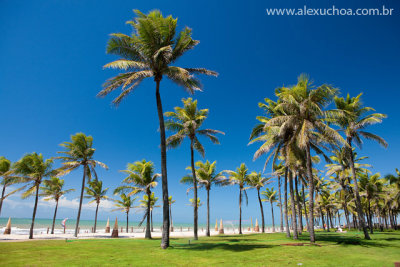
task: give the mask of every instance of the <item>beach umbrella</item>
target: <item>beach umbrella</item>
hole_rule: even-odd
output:
[[[11,234],[11,219],[9,216],[9,219],[7,223],[6,227],[4,231],[4,235],[8,235]]]

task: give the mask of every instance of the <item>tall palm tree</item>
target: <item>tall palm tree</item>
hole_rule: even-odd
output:
[[[265,191],[261,192],[264,198],[263,201],[265,201],[269,202],[271,206],[272,222],[273,228],[273,232],[275,232],[274,215],[273,207],[273,203],[274,203],[278,202],[276,194],[277,194],[277,192],[272,186],[271,190],[270,188],[266,188]]]
[[[297,146],[305,152],[306,166],[306,173],[308,177],[309,195],[309,223],[310,241],[315,243],[314,222],[314,217],[313,213],[314,207],[314,178],[312,165],[311,148],[317,153],[324,155],[320,145],[323,144],[336,144],[339,142],[344,143],[343,137],[333,129],[326,123],[328,111],[323,110],[331,101],[338,90],[326,84],[315,87],[307,75],[303,74],[298,77],[298,83],[291,87],[283,87],[278,90],[276,94],[280,100],[275,109],[279,110],[283,114],[271,118],[266,124],[266,126],[278,126],[280,132],[290,129],[292,130],[287,147]],[[325,155],[325,160],[330,161]]]
[[[381,137],[370,132],[365,131],[366,127],[374,124],[381,123],[383,118],[387,118],[385,114],[377,113],[367,114],[375,109],[369,107],[364,107],[361,98],[362,93],[355,97],[351,97],[348,94],[346,98],[340,97],[335,97],[334,100],[336,106],[336,110],[340,112],[340,116],[337,116],[334,121],[344,132],[346,136],[346,148],[352,174],[354,189],[355,202],[359,220],[364,233],[365,239],[370,239],[364,220],[364,214],[361,206],[361,202],[357,179],[354,163],[353,142],[361,148],[362,144],[362,140],[361,137],[378,142],[382,146],[387,147],[386,141]]]
[[[96,233],[97,221],[98,210],[100,203],[101,200],[110,199],[106,195],[109,188],[107,188],[103,189],[102,185],[102,181],[98,180],[99,179],[95,179],[87,183],[90,186],[85,187],[87,196],[84,197],[88,199],[94,199],[88,203],[96,203],[95,220],[94,229],[94,233]]]
[[[23,189],[24,188],[19,188],[12,191],[6,194],[5,193],[8,186],[21,182],[19,178],[12,175],[11,164],[11,162],[7,159],[1,155],[0,160],[0,178],[2,178],[0,181],[0,185],[2,185],[3,186],[1,195],[0,200],[0,214],[1,216],[2,205],[4,200],[9,196]]]
[[[74,236],[77,238],[80,219],[82,204],[84,193],[86,178],[87,177],[89,182],[93,174],[97,180],[97,175],[95,169],[95,167],[99,166],[108,169],[107,165],[94,159],[95,148],[93,148],[93,136],[87,136],[83,133],[78,133],[71,136],[71,141],[60,144],[65,150],[58,153],[63,155],[55,158],[60,159],[63,165],[61,169],[63,170],[61,174],[66,174],[81,167],[83,168],[83,174],[81,190],[79,206]]]
[[[135,9],[136,18],[132,21],[126,22],[133,27],[133,32],[131,36],[119,33],[112,34],[107,46],[107,53],[117,55],[119,59],[105,65],[104,68],[115,68],[125,72],[110,79],[104,84],[104,88],[99,92],[98,96],[103,97],[120,87],[122,88],[122,92],[118,97],[114,99],[113,103],[117,105],[127,96],[146,78],[152,78],[156,84],[156,101],[160,128],[161,150],[162,186],[163,198],[163,230],[161,247],[165,249],[169,246],[169,229],[168,194],[166,152],[166,143],[164,121],[162,103],[160,93],[160,84],[164,75],[176,84],[183,87],[188,93],[192,94],[196,91],[201,89],[200,81],[194,75],[201,74],[217,76],[217,73],[203,68],[185,68],[171,65],[180,58],[186,52],[194,48],[200,42],[191,38],[192,30],[186,26],[181,32],[177,33],[177,19],[172,18],[172,16],[164,17],[159,10],[150,11],[147,15]]]
[[[383,188],[383,182],[380,178],[380,173],[377,173],[370,176],[367,171],[361,175],[360,176],[359,189],[360,187],[360,196],[364,196],[366,198],[367,206],[367,216],[369,223],[370,233],[373,234],[373,221],[371,209],[371,204],[376,200],[377,200],[382,192]]]
[[[172,211],[172,204],[176,202],[176,201],[172,199],[172,196],[169,196],[168,200],[169,204],[169,210],[170,226],[172,232],[173,230],[173,226]]]
[[[262,222],[262,233],[266,232],[265,231],[265,227],[264,216],[262,201],[260,195],[260,189],[266,185],[272,182],[270,177],[268,178],[262,176],[261,172],[258,173],[253,171],[253,172],[249,174],[247,182],[247,185],[252,188],[254,188],[257,190],[257,194],[259,202],[261,214]]]
[[[151,228],[151,232],[153,232],[153,218],[152,213],[154,208],[160,207],[162,206],[156,205],[156,204],[159,198],[157,196],[156,198],[153,191],[150,196],[150,214]],[[149,196],[147,195],[143,195],[143,199],[138,201],[141,203],[138,207],[143,209],[146,210],[147,210],[147,208],[149,200]]]
[[[196,165],[196,177],[200,187],[205,187],[207,194],[207,223],[206,236],[210,236],[210,191],[212,185],[221,186],[228,184],[226,178],[223,174],[223,172],[216,172],[216,161],[210,163],[208,160],[204,163],[201,161],[196,162],[195,167]],[[187,175],[181,179],[181,183],[187,183],[193,185],[193,181],[191,176]],[[192,170],[189,166],[187,169]]]
[[[75,191],[75,189],[70,189],[64,190],[64,180],[57,177],[52,177],[48,180],[44,180],[43,182],[44,186],[40,187],[42,193],[39,194],[39,196],[45,196],[44,200],[47,201],[54,200],[56,203],[53,219],[51,231],[51,234],[54,234],[54,230],[56,217],[58,208],[59,200],[61,197],[68,193]]]
[[[167,138],[167,143],[168,147],[173,148],[178,147],[186,137],[190,140],[191,162],[193,186],[194,190],[194,198],[197,203],[197,181],[194,160],[194,150],[198,151],[204,158],[205,151],[203,145],[199,142],[198,136],[203,136],[209,138],[214,144],[219,144],[219,140],[215,135],[219,133],[224,134],[223,132],[211,129],[201,129],[202,124],[208,115],[208,109],[199,110],[197,106],[197,100],[192,101],[192,98],[182,99],[183,107],[175,107],[175,112],[166,112],[164,116],[172,118],[165,123],[166,129],[176,133]],[[194,204],[194,239],[198,240],[198,215],[197,206]]]
[[[114,190],[114,194],[117,194],[121,192],[125,193],[129,196],[137,194],[142,193],[146,194],[148,198],[147,209],[143,219],[147,218],[145,238],[151,239],[150,219],[151,211],[151,188],[157,187],[157,181],[160,174],[154,173],[154,166],[153,162],[144,159],[141,161],[137,161],[133,163],[128,163],[126,170],[120,171],[128,175],[123,181],[123,185],[118,187]]]
[[[22,195],[23,198],[26,198],[32,195],[35,195],[35,202],[33,212],[32,219],[29,236],[29,239],[33,239],[33,232],[35,219],[37,208],[39,193],[40,185],[44,178],[53,176],[58,173],[52,167],[53,163],[53,159],[44,159],[42,154],[38,154],[35,152],[26,155],[13,165],[13,173],[20,176],[21,181],[30,184],[29,187]]]
[[[229,183],[232,185],[238,185],[239,187],[239,234],[242,234],[242,193],[243,193],[246,199],[246,204],[248,201],[248,199],[246,191],[245,186],[248,180],[248,176],[249,176],[247,167],[243,162],[235,171],[228,170],[224,171],[229,175]]]
[[[129,222],[129,214],[130,210],[134,208],[133,204],[137,197],[134,198],[130,196],[123,193],[121,193],[120,196],[121,200],[114,200],[116,203],[114,205],[116,208],[111,211],[121,211],[126,213],[126,231],[128,234]]]

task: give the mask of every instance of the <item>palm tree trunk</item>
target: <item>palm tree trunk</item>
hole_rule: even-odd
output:
[[[169,211],[170,219],[170,223],[171,229],[173,227],[172,224],[173,226],[172,213],[172,202],[169,206]]]
[[[207,192],[207,223],[206,236],[210,236],[210,212],[209,197],[210,189],[208,189]]]
[[[278,182],[279,196],[280,212],[280,229],[282,233],[284,231],[283,222],[283,210],[281,196],[281,183],[280,176],[278,176]]]
[[[310,151],[310,146],[311,145],[307,144],[306,151],[306,158],[307,174],[309,182],[309,226],[310,242],[313,243],[315,242],[314,221],[314,180],[312,172],[312,165]]]
[[[368,207],[369,219],[369,223],[370,233],[373,234],[373,227],[372,216],[371,212],[370,199],[368,202]]]
[[[300,200],[298,189],[298,177],[296,174],[295,181],[295,189],[296,199],[296,203],[298,210],[298,215],[299,231],[300,236],[302,233],[303,228],[302,215],[302,210]]]
[[[293,186],[294,173],[291,172],[293,171],[289,171],[289,185],[291,202],[291,206],[292,216],[291,214],[292,219],[293,237],[294,240],[298,239],[297,223],[295,202]]]
[[[161,246],[164,250],[169,247],[169,230],[170,226],[169,215],[168,185],[167,174],[167,165],[166,144],[165,129],[162,104],[159,90],[160,82],[162,77],[155,77],[156,85],[156,94],[157,108],[159,120],[160,129],[161,157],[162,183],[163,208],[163,218],[162,237]]]
[[[29,239],[33,239],[33,232],[35,219],[37,208],[38,201],[39,189],[39,184],[37,184],[36,187],[36,191],[35,202],[32,218],[31,226],[30,230]]]
[[[97,219],[98,213],[99,203],[101,202],[97,202],[97,204],[95,214],[95,220],[94,229],[94,233],[96,233],[97,223]]]
[[[257,188],[258,198],[261,212],[262,224],[262,233],[265,233],[265,227],[264,218],[263,207],[262,202],[260,196],[260,190],[261,189]]]
[[[51,234],[54,234],[54,230],[56,217],[58,206],[58,202],[59,202],[57,198],[56,203],[55,211],[54,213],[52,225]]]
[[[302,184],[302,188],[303,202],[304,211],[306,222],[307,231],[309,232],[309,227],[308,214],[306,208],[305,196],[304,189],[304,184]]]
[[[287,188],[288,170],[286,166],[285,168],[285,172],[284,189],[284,211],[285,221],[286,235],[289,239],[290,237],[290,232],[288,219],[288,215],[287,198]]]
[[[319,207],[322,221],[323,230],[325,231],[326,230],[325,227],[324,215],[321,206],[320,209]],[[328,230],[329,232],[329,227]]]
[[[0,216],[1,214],[2,206],[4,198],[5,193],[6,185],[4,185],[2,191],[2,193],[0,201]]]
[[[126,215],[126,233],[128,233],[129,223],[129,212],[127,212]]]
[[[356,209],[358,214],[360,225],[364,233],[364,235],[365,239],[369,240],[371,239],[368,233],[365,223],[364,218],[364,214],[362,209],[361,202],[356,174],[354,164],[354,157],[352,147],[352,143],[351,138],[347,138],[348,151],[349,155],[351,171],[354,184],[354,193],[355,197]]]
[[[194,141],[192,137],[191,139],[191,143],[190,147],[191,151],[191,165],[193,178],[194,192],[194,240],[198,240],[198,214],[197,195],[197,181],[195,168],[194,161],[194,150],[193,145],[194,147]]]
[[[270,202],[271,206],[272,221],[273,228],[273,232],[275,232],[274,216],[273,205],[273,204],[274,203]]]
[[[151,236],[150,222],[150,218],[151,200],[151,194],[150,190],[147,190],[147,195],[148,199],[147,204],[147,208],[146,228],[145,238],[149,239],[153,238]]]
[[[87,166],[85,163],[83,166],[83,175],[81,191],[80,199],[80,203],[79,205],[77,218],[75,232],[74,236],[77,237],[78,233],[78,230],[80,217],[82,205],[84,191],[85,185],[85,180],[86,176]]]
[[[152,210],[150,211],[151,225],[151,232],[154,232],[153,223]]]
[[[242,234],[242,211],[241,207],[242,197],[242,188],[240,188],[239,201],[239,234]]]

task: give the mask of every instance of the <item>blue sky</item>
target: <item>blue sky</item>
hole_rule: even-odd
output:
[[[82,132],[93,136],[97,159],[107,164],[111,170],[98,172],[104,184],[113,190],[125,176],[119,172],[129,162],[143,159],[152,160],[160,173],[158,120],[156,110],[154,81],[148,80],[117,108],[111,106],[112,97],[95,98],[103,82],[117,73],[111,70],[103,70],[101,66],[117,58],[104,52],[110,32],[130,33],[132,29],[124,22],[133,18],[132,8],[146,12],[156,8],[177,18],[179,27],[188,26],[193,29],[193,37],[201,42],[196,49],[185,55],[177,64],[187,67],[205,67],[220,72],[219,78],[202,78],[205,90],[195,95],[201,108],[209,108],[210,114],[204,126],[226,132],[221,139],[221,145],[214,145],[205,139],[206,158],[217,162],[218,170],[234,169],[242,162],[246,162],[250,170],[261,171],[265,158],[252,162],[252,156],[258,145],[247,146],[250,132],[256,121],[255,117],[261,114],[257,104],[266,97],[272,97],[276,87],[295,83],[298,75],[303,72],[310,74],[316,84],[329,83],[339,88],[343,94],[355,95],[364,92],[364,103],[389,116],[382,125],[372,127],[371,131],[381,135],[389,142],[389,149],[384,149],[373,143],[367,142],[359,154],[369,156],[368,162],[374,166],[373,171],[386,174],[398,167],[399,136],[400,132],[398,101],[400,94],[398,78],[400,72],[399,1],[367,1],[357,4],[346,1],[330,1],[329,5],[346,8],[367,8],[384,6],[395,9],[393,16],[291,16],[267,16],[265,8],[302,8],[303,1],[46,1],[17,1],[5,0],[0,2],[0,31],[2,35],[0,43],[0,109],[2,116],[0,139],[1,154],[13,161],[18,160],[24,153],[36,151],[48,157],[55,156],[61,142],[68,140],[71,134]],[[178,201],[174,204],[173,215],[176,222],[192,222],[192,212],[186,193],[186,186],[178,183],[190,161],[189,143],[185,142],[179,149],[168,151],[168,168],[169,192]],[[238,216],[238,187],[214,188],[211,193],[212,222],[216,217],[234,221]],[[187,94],[180,88],[165,79],[160,86],[165,111],[173,110]],[[24,206],[4,205],[2,216],[30,217],[32,199],[27,199]],[[256,192],[249,190],[249,206],[244,208],[243,218],[260,218]],[[68,203],[79,195],[75,192],[67,197],[65,208],[59,209],[59,217],[76,217],[76,209]],[[81,171],[77,171],[65,177],[67,187],[80,189]],[[40,206],[37,217],[51,217],[53,207]],[[317,8],[330,7],[319,1],[307,1],[307,6]],[[81,218],[90,220],[94,215],[93,209],[85,209]],[[98,215],[101,219],[122,214],[103,211]],[[205,222],[206,212],[204,205],[200,210],[200,221]],[[154,215],[155,221],[161,221],[161,208]],[[9,199],[15,204],[21,202],[18,195]],[[157,196],[161,196],[161,182],[155,190]],[[270,209],[268,204],[265,211],[270,224]],[[205,193],[201,190],[200,198],[205,201]],[[133,215],[133,220],[137,220],[140,215]]]

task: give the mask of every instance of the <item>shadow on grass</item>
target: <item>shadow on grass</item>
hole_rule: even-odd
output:
[[[219,249],[226,250],[234,252],[243,251],[248,251],[256,249],[261,249],[272,248],[278,246],[278,245],[257,244],[247,243],[241,244],[235,243],[231,243],[228,242],[224,243],[206,243],[184,244],[173,244],[173,248],[175,249],[194,250],[199,251],[210,250]]]
[[[357,236],[351,235],[346,235],[335,233],[320,232],[316,234],[316,242],[322,241],[334,243],[338,245],[342,245],[346,246],[351,245],[356,245],[366,247],[382,247],[380,248],[389,247],[400,247],[400,245],[396,244],[386,244],[381,241],[400,241],[400,238],[395,237],[391,237],[385,238],[380,236],[379,238],[375,239],[373,234],[372,236],[372,240],[365,240],[362,235]],[[303,235],[299,236],[299,240],[304,241],[309,241],[309,235]],[[378,233],[383,235],[384,233]],[[389,234],[392,235],[392,233]]]

